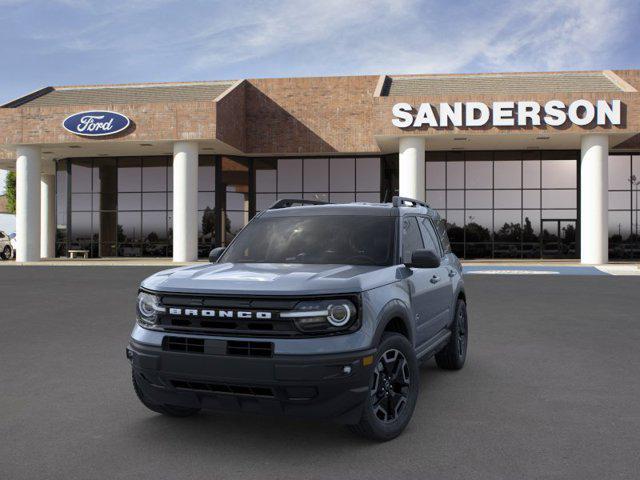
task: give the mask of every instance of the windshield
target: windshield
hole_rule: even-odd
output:
[[[250,222],[236,238],[221,257],[220,262],[244,263],[283,263],[373,265],[392,265],[394,258],[394,245],[395,217],[359,216],[319,216],[257,218]]]

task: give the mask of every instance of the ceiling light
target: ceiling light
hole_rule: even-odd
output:
[[[150,147],[154,145],[150,143],[142,143],[138,145],[145,147]]]
[[[539,136],[535,138],[538,140],[547,140],[551,138],[548,136]]]
[[[68,146],[68,148],[77,149],[82,148],[78,145],[72,145]]]
[[[456,137],[455,136],[454,141],[465,141],[468,139],[465,137]]]

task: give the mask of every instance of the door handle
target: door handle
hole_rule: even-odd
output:
[[[434,284],[438,283],[440,281],[440,277],[437,275],[433,275],[431,279],[430,280],[431,283]]]
[[[453,269],[449,269],[451,270],[448,270],[448,276],[450,277],[454,277],[456,275],[457,271]]]

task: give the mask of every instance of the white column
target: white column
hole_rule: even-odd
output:
[[[41,215],[40,226],[40,255],[43,259],[55,257],[56,218],[55,187],[55,165],[52,161],[43,166],[43,170],[40,180]]]
[[[422,137],[399,137],[399,195],[420,200],[425,200],[425,139]]]
[[[603,264],[608,262],[608,157],[609,147],[608,136],[603,134],[591,134],[581,137],[581,165],[580,196],[581,202],[580,227],[581,263],[588,264]]]
[[[198,179],[198,142],[181,141],[174,144],[173,170],[173,262],[185,262],[197,260],[197,201]]]
[[[40,180],[41,152],[38,146],[18,146],[16,153],[16,227],[16,260],[20,262],[40,261]]]

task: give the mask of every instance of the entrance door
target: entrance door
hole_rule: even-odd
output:
[[[577,258],[576,236],[577,228],[577,220],[573,219],[541,219],[541,248],[542,258]]]

